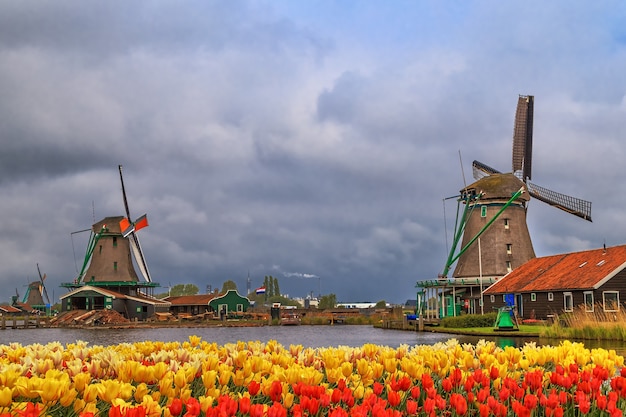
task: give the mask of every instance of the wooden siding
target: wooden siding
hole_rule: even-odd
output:
[[[535,292],[536,300],[531,301],[531,292],[515,294],[516,307],[519,307],[519,296],[521,296],[521,308],[518,308],[518,316],[523,319],[528,319],[532,318],[541,319],[548,319],[555,315],[563,314],[565,305],[565,293],[572,293],[573,309],[577,308],[585,303],[584,292],[591,291],[593,295],[594,308],[602,308],[604,298],[603,297],[604,293],[608,291],[617,291],[619,294],[620,308],[625,308],[626,302],[626,270],[622,270],[596,290],[591,289],[561,290],[551,292],[553,296],[552,302],[548,298],[549,292]],[[494,302],[491,302],[491,295],[485,295],[484,298],[485,305],[484,310],[486,312],[495,310],[506,305],[503,299],[503,294],[493,294]]]

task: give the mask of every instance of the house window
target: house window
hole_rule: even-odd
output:
[[[504,227],[505,229],[509,229],[509,219],[504,219]]]
[[[619,303],[619,291],[604,291],[603,294],[603,307],[604,311],[608,312],[612,312],[619,311],[620,306]]]
[[[99,253],[102,253],[102,245],[99,245]]]
[[[113,267],[115,271],[117,271],[118,265],[117,261],[115,261]]]
[[[491,303],[495,303],[495,297],[494,295],[490,295],[490,301]]]
[[[502,302],[506,303],[507,299],[506,301],[506,294],[503,294],[502,298]]]
[[[548,292],[547,297],[548,301],[552,301],[554,300],[554,296],[552,292]]]
[[[481,217],[486,217],[487,215],[487,207],[485,206],[481,206]]]
[[[237,304],[237,312],[243,312],[243,304]]]
[[[594,310],[594,305],[593,292],[591,291],[586,291],[583,293],[584,299],[585,311],[588,312],[593,312]]]
[[[510,261],[506,261],[506,266],[507,272],[511,272],[512,270],[512,266]]]
[[[114,236],[113,239],[112,244],[113,242],[113,247],[117,247],[117,237]]]
[[[506,244],[506,250],[508,255],[511,255],[512,253],[512,244],[508,243],[510,244]]]
[[[531,301],[534,302],[536,301],[536,293],[531,293],[530,296]]]
[[[564,299],[564,311],[567,312],[572,312],[573,310],[573,296],[571,292],[565,292],[563,293]]]

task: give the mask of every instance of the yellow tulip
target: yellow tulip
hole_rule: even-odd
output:
[[[9,407],[12,403],[12,399],[13,393],[12,389],[8,387],[3,387],[5,388],[0,388],[0,407]]]
[[[97,386],[98,397],[104,402],[111,403],[120,396],[121,386],[119,382],[115,380],[106,379],[101,381]]]
[[[75,388],[70,388],[62,394],[61,398],[59,399],[59,403],[64,407],[70,407],[75,400],[76,400],[78,393]]]

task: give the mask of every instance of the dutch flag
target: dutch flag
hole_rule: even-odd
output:
[[[256,294],[265,294],[266,290],[265,287],[261,287],[256,289]]]

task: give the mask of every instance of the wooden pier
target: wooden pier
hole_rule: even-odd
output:
[[[36,315],[30,316],[17,316],[13,317],[9,316],[0,316],[0,330],[11,329],[43,328],[49,327],[50,322],[49,317],[42,316]]]

